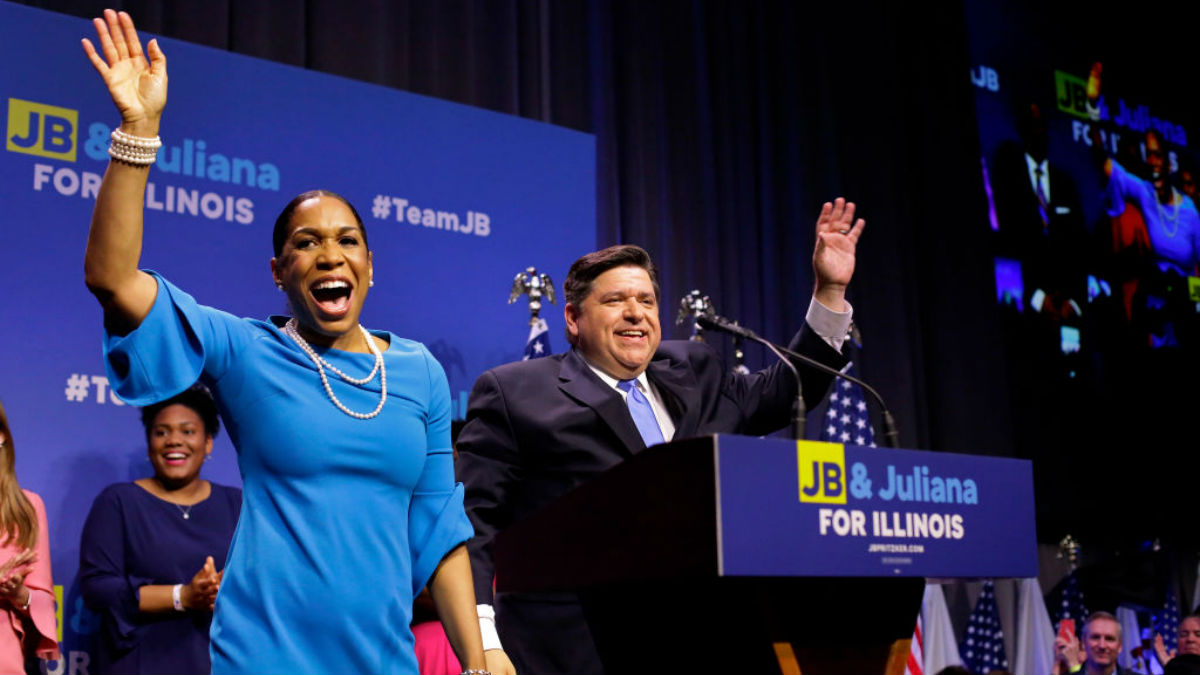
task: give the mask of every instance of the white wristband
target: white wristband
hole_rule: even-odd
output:
[[[492,606],[480,603],[477,607],[477,612],[479,619],[481,636],[484,650],[503,649],[500,640],[496,626],[494,610]]]
[[[181,612],[186,611],[181,600],[181,594],[182,584],[175,584],[172,589],[172,600],[175,611]]]

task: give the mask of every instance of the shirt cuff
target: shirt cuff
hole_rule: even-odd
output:
[[[494,608],[490,605],[480,603],[477,607],[477,612],[484,651],[495,649],[503,649],[496,627]]]
[[[812,296],[806,316],[806,321],[816,334],[837,351],[841,352],[841,348],[849,332],[852,321],[853,309],[850,303],[846,301],[847,310],[843,312],[837,312],[821,304],[816,298]]]

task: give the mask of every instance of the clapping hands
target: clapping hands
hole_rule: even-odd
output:
[[[7,599],[14,605],[25,605],[25,598],[21,597],[29,592],[24,589],[24,579],[30,572],[37,558],[36,553],[31,550],[24,550],[16,554],[0,565],[0,597]]]
[[[194,576],[192,580],[181,589],[180,600],[186,609],[198,609],[212,611],[215,606],[215,601],[223,575],[223,571],[219,572],[216,570],[213,558],[208,556],[203,566]]]

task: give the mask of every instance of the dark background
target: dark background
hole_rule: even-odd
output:
[[[344,0],[143,1],[114,3],[132,14],[140,29],[222,49],[531,118],[597,135],[598,247],[626,241],[647,247],[661,268],[664,334],[682,337],[686,331],[672,326],[679,297],[696,287],[711,297],[718,311],[780,342],[799,326],[811,292],[813,224],[821,203],[841,194],[857,202],[867,224],[849,297],[864,340],[856,371],[879,389],[897,417],[902,447],[1032,458],[1037,482],[1039,539],[1050,544],[1071,532],[1094,559],[1142,551],[1156,538],[1171,551],[1194,551],[1198,530],[1193,524],[1194,389],[1197,372],[1186,362],[1130,361],[1135,378],[1120,390],[1088,393],[1028,366],[1019,336],[1007,331],[995,302],[970,71],[966,9],[958,3],[839,2],[771,2],[571,0],[468,0],[348,2]],[[1016,40],[1053,41],[1068,33],[1083,47],[1076,73],[1100,57],[1140,73],[1144,86],[1195,90],[1194,30],[1166,4],[1144,13],[1110,14],[1082,4],[1009,3],[1017,15],[1036,18]],[[41,0],[22,3],[85,17],[97,16],[106,3],[83,0]],[[763,364],[765,355],[751,348],[750,365]]]

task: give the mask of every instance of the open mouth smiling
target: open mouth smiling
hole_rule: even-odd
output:
[[[331,316],[342,316],[349,310],[353,289],[349,281],[343,278],[327,278],[319,281],[310,286],[309,292],[317,307],[324,313]]]

